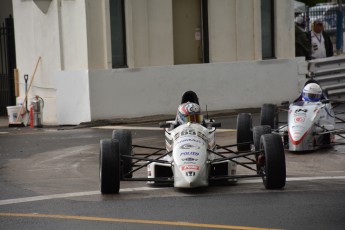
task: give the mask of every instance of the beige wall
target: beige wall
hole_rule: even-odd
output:
[[[110,36],[109,9],[109,0],[86,0],[87,36],[88,67],[88,69],[102,69],[111,68],[111,55]]]
[[[294,16],[293,1],[287,1],[275,0],[274,4],[275,4],[275,39],[276,41],[275,46],[276,58],[290,58],[295,56],[295,35]]]
[[[126,36],[127,50],[128,66],[131,67],[157,66],[162,65],[173,65],[173,39],[172,16],[172,0],[126,0],[125,3],[126,27]]]
[[[257,0],[209,0],[210,57],[211,62],[233,61],[248,60],[260,60],[262,56],[261,37],[261,3]],[[287,1],[275,0],[275,12],[274,27],[275,35],[275,54],[277,58],[290,58],[294,57],[294,40],[293,1]]]
[[[209,0],[208,4],[209,10],[209,40],[210,62],[244,61],[249,60],[261,60],[262,56],[261,35],[261,1],[257,0]],[[172,0],[125,0],[126,27],[127,57],[129,67],[138,67],[168,65],[174,65],[174,60],[173,19],[173,9]],[[288,1],[274,0],[275,17],[274,21],[275,41],[275,54],[276,58],[290,58],[294,57],[294,33],[293,10],[293,1]]]
[[[209,4],[208,8],[209,12],[209,44],[210,62],[235,61],[237,58],[237,47],[236,24],[236,17],[233,15],[236,15],[236,0],[209,0]]]

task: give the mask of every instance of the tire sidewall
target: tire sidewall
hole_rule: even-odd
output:
[[[286,180],[286,168],[284,148],[282,143],[281,138],[278,134],[265,134],[261,136],[260,145],[263,151],[265,159],[264,173],[263,178],[263,183],[267,189],[281,189],[285,186]]]
[[[119,145],[117,141],[110,139],[104,139],[100,141],[99,169],[100,189],[102,194],[114,194],[119,192],[120,186],[120,162]]]
[[[239,144],[247,142],[251,142],[253,141],[252,124],[252,118],[250,113],[239,113],[237,117],[237,144]],[[244,145],[238,145],[237,147],[238,151],[250,151],[251,149],[251,144],[246,144]]]
[[[132,156],[132,136],[130,131],[128,130],[114,130],[112,134],[112,138],[113,140],[117,140],[119,142],[119,146],[120,156]],[[130,158],[125,158],[121,157],[122,167],[121,173],[127,178],[132,178],[132,174],[125,174],[129,172],[133,169],[132,163],[132,159]]]

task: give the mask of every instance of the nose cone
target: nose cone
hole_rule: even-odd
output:
[[[174,187],[181,188],[192,188],[199,187],[208,186],[208,181],[207,172],[206,168],[200,168],[200,166],[196,165],[182,165],[182,166],[174,168]]]

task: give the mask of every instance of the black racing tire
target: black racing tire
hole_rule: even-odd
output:
[[[265,134],[261,136],[261,140],[260,145],[264,155],[264,164],[261,168],[263,172],[263,183],[266,189],[281,189],[285,186],[286,182],[286,170],[285,155],[282,141],[280,135],[276,134]]]
[[[270,134],[271,132],[271,126],[267,125],[262,125],[260,126],[254,126],[253,129],[253,141],[255,149],[255,151],[259,151],[260,149],[260,144],[261,136],[265,134]]]
[[[277,109],[276,105],[272,104],[263,104],[262,108],[261,106],[260,123],[262,125],[267,125],[271,126],[272,129],[276,129],[277,127]]]
[[[113,140],[118,140],[119,144],[119,148],[120,154],[122,156],[132,156],[132,136],[130,131],[128,130],[113,130],[112,137]],[[128,172],[132,171],[132,160],[131,158],[127,158],[121,157],[122,166],[122,168],[121,172],[123,177],[128,178],[132,178],[132,174],[128,174]]]
[[[250,113],[239,113],[237,117],[237,144],[240,144],[240,145],[237,146],[238,151],[250,151],[251,149],[251,143],[253,142],[252,125],[252,118]],[[242,145],[241,144],[242,143],[248,143],[246,142],[250,142],[250,143]]]
[[[101,194],[115,194],[119,193],[120,185],[120,161],[119,144],[117,141],[110,139],[104,139],[100,141],[99,169],[100,188]]]

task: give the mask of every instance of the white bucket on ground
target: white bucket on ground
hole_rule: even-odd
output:
[[[20,112],[21,106],[7,106],[8,117],[9,119],[9,123],[22,122],[22,119],[20,115],[19,114]],[[25,108],[23,108],[22,114],[26,113],[25,112]],[[18,117],[19,116],[19,119]]]

